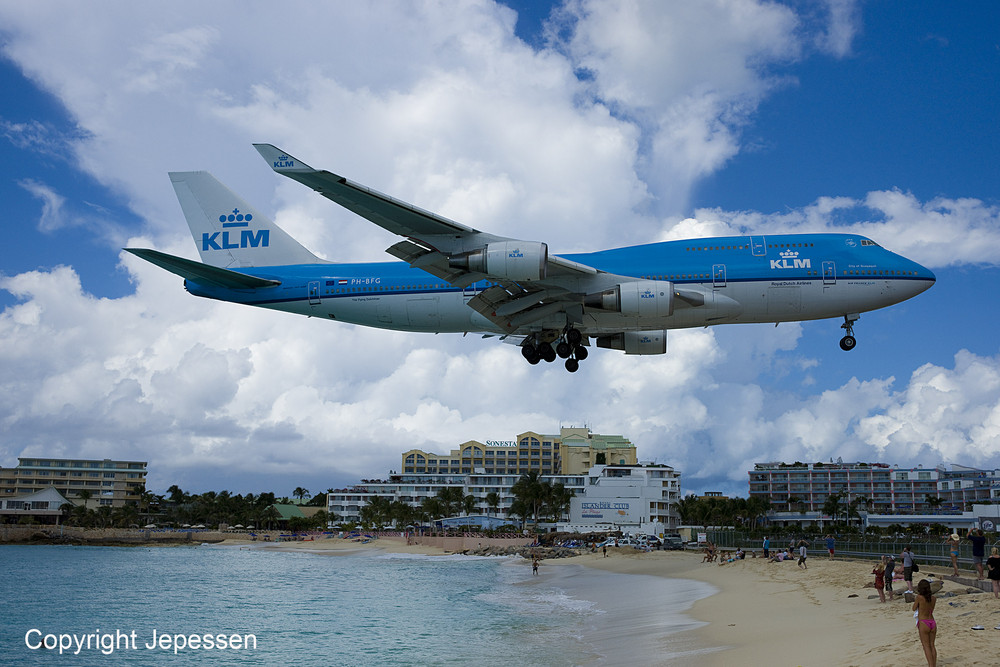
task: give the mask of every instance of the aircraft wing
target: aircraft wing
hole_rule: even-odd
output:
[[[325,170],[317,170],[270,144],[254,144],[254,146],[275,171],[312,188],[327,198],[395,234],[410,238],[447,237],[458,238],[481,234],[479,231],[425,210],[398,200]]]
[[[270,144],[253,145],[276,172],[310,187],[329,199],[391,232],[406,238],[387,249],[388,253],[454,285],[464,287],[483,279],[495,284],[470,301],[469,305],[489,319],[509,330],[558,311],[582,310],[582,295],[570,286],[579,279],[598,275],[597,269],[547,253],[546,244],[488,234],[388,196],[325,170],[317,170]]]

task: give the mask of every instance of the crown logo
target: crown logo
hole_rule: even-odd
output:
[[[228,222],[250,222],[252,219],[252,214],[247,214],[245,215],[239,212],[238,208],[234,208],[231,214],[223,214],[219,216],[219,221],[223,223]]]
[[[793,250],[786,250],[779,253],[783,259],[792,259],[797,258],[799,253]]]

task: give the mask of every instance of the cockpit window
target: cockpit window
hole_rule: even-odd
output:
[[[869,239],[861,239],[861,246],[870,246],[879,247],[879,245],[875,242]]]

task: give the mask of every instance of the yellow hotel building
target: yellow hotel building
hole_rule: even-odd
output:
[[[401,472],[405,474],[475,474],[520,475],[533,471],[543,475],[584,475],[593,465],[637,465],[635,445],[623,436],[594,434],[586,427],[561,427],[559,435],[545,435],[530,431],[521,434],[512,440],[497,440],[487,439],[483,442],[472,440],[464,443],[446,455],[412,449],[403,453]]]

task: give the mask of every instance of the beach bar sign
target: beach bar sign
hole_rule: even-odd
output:
[[[638,515],[632,516],[632,501],[622,499],[588,500],[584,498],[571,498],[571,521],[575,523],[603,523],[626,524],[640,523],[642,518]]]

